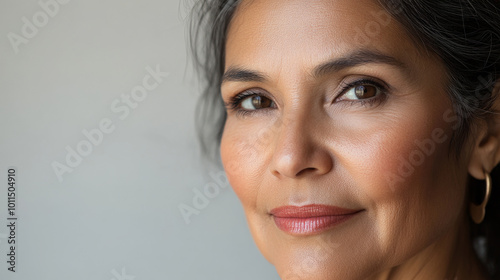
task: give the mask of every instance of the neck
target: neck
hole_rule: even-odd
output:
[[[401,279],[424,280],[432,279],[455,280],[465,280],[469,279],[486,280],[488,279],[487,275],[473,248],[470,236],[468,223],[465,219],[456,227],[451,230],[441,238],[421,252],[404,263],[388,270],[377,276],[375,279],[380,280]]]

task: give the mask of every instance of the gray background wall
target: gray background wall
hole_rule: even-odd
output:
[[[193,118],[198,88],[188,60],[186,30],[190,2],[182,0],[110,0],[106,1],[88,0],[23,0],[0,0],[0,205],[0,279],[71,279],[114,280],[181,279],[278,279],[273,267],[262,258],[250,237],[239,202],[231,189],[225,185],[220,167],[202,162],[195,138]],[[9,237],[7,203],[8,186],[7,181],[8,167],[16,166],[16,273],[8,271]],[[187,223],[179,211],[180,206],[195,212]],[[147,78],[151,71],[163,72],[155,78]]]

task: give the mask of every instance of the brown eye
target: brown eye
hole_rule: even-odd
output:
[[[377,89],[375,86],[369,85],[359,85],[361,86],[357,86],[354,88],[355,94],[358,99],[362,99],[374,97],[377,95]]]
[[[255,95],[245,98],[241,103],[241,107],[246,110],[256,110],[261,109],[268,108],[273,106],[273,101],[270,100],[270,99],[263,96]]]
[[[340,100],[361,100],[373,98],[377,97],[381,92],[381,90],[378,86],[369,84],[361,84],[363,85],[359,85],[353,86],[346,91],[340,98]]]

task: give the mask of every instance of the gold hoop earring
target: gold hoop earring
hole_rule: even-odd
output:
[[[480,205],[476,205],[472,203],[470,205],[470,214],[473,220],[476,224],[480,224],[484,219],[485,215],[485,209],[489,199],[491,191],[491,178],[490,174],[485,172],[486,190],[486,192],[485,197],[483,201]]]

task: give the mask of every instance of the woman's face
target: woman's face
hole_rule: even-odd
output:
[[[283,279],[362,279],[403,263],[431,250],[456,231],[463,214],[469,152],[465,152],[460,162],[449,154],[451,138],[455,125],[451,102],[445,90],[446,80],[445,70],[439,60],[419,48],[395,21],[373,0],[315,0],[254,0],[243,2],[238,8],[228,30],[222,98],[228,105],[228,114],[221,145],[221,157],[230,182],[243,205],[251,232],[261,252],[275,266]]]

